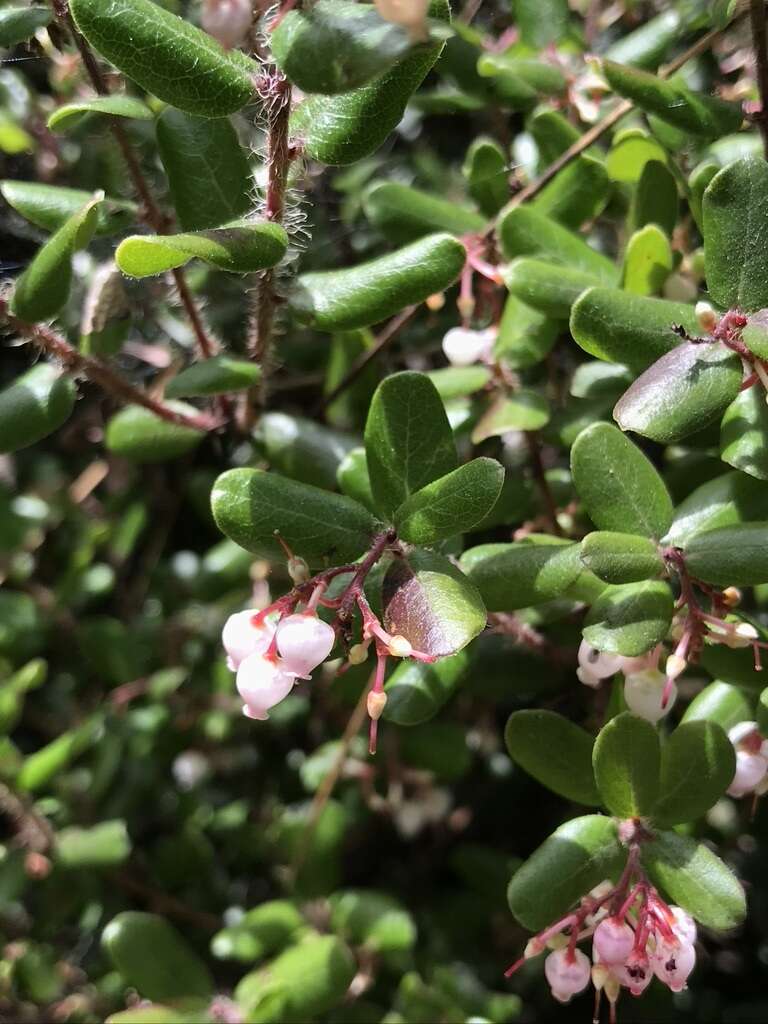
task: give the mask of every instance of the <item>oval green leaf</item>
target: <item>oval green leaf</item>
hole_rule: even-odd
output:
[[[388,239],[397,244],[408,242],[432,232],[448,232],[457,236],[481,232],[485,226],[484,218],[469,208],[458,203],[400,183],[378,181],[369,186],[362,198],[364,212],[369,220]]]
[[[510,544],[489,544],[467,549],[459,562],[472,582],[477,586],[489,611],[510,611],[542,603],[560,596],[578,577],[583,568],[578,557],[578,546],[547,537],[545,543],[534,543],[530,539]]]
[[[165,396],[170,399],[219,395],[249,388],[258,382],[261,376],[261,369],[257,364],[223,354],[193,364],[178,373],[165,387]]]
[[[739,393],[726,410],[721,423],[720,452],[723,461],[749,475],[764,481],[768,480],[768,405],[765,400],[765,393],[759,384]]]
[[[689,539],[683,547],[687,569],[693,576],[706,582],[720,586],[749,586],[768,582],[768,522],[753,522],[721,527],[697,534]]]
[[[682,719],[683,723],[704,721],[714,723],[722,727],[726,732],[740,722],[751,719],[752,709],[742,690],[737,687],[722,681],[715,681],[706,686],[687,707]]]
[[[385,689],[388,698],[382,718],[402,726],[414,726],[430,720],[447,703],[468,673],[471,662],[466,649],[450,657],[443,658],[433,664],[407,659],[400,663],[387,681]]]
[[[112,94],[74,102],[58,107],[48,118],[47,126],[51,131],[62,132],[69,131],[89,115],[98,114],[131,119],[151,120],[154,116],[151,110],[142,101],[127,95]]]
[[[600,283],[600,279],[590,272],[568,266],[528,257],[519,257],[503,269],[504,282],[511,294],[535,309],[555,319],[567,319],[573,305],[585,289]]]
[[[613,584],[629,583],[652,578],[664,571],[664,563],[655,544],[650,539],[632,534],[614,532],[598,531],[587,535],[581,543],[581,560],[588,569],[605,582]]]
[[[558,263],[590,274],[605,284],[611,285],[617,283],[617,273],[613,262],[585,242],[582,238],[561,225],[557,221],[530,207],[517,207],[510,210],[500,219],[497,229],[503,254],[509,260],[522,256],[531,256]]]
[[[601,800],[596,787],[592,764],[593,736],[561,715],[547,710],[526,709],[513,713],[508,720],[505,731],[505,743],[510,756],[525,771],[543,785],[566,799],[589,806],[598,806]]]
[[[670,628],[674,605],[672,594],[668,584],[661,581],[646,581],[616,586],[610,586],[598,597],[587,616],[583,633],[584,639],[598,650],[630,657],[635,657],[645,653],[666,638]]]
[[[626,819],[647,816],[655,804],[659,793],[660,745],[657,730],[649,721],[628,712],[623,712],[610,720],[599,733],[594,743],[593,762],[596,784],[603,802],[610,812],[618,818]]]
[[[0,47],[11,48],[30,39],[36,32],[40,28],[46,27],[52,20],[52,11],[44,6],[33,5],[25,7],[10,6],[0,10]]]
[[[76,392],[74,382],[49,363],[41,363],[29,370],[0,392],[0,452],[11,452],[31,445],[57,430],[70,416],[74,407]]]
[[[733,780],[736,767],[735,750],[722,726],[710,720],[689,720],[676,728],[663,747],[662,754],[659,798],[652,812],[654,822],[663,827],[694,821],[706,813],[724,793]]]
[[[48,232],[55,232],[71,217],[93,198],[87,191],[24,181],[6,180],[0,183],[0,192],[9,204],[20,214],[32,223]],[[121,231],[137,213],[136,204],[123,200],[105,198],[100,204],[97,211],[97,236]]]
[[[160,462],[180,457],[195,448],[203,439],[204,433],[197,429],[163,420],[145,407],[132,405],[126,407],[114,415],[108,422],[105,433],[105,446],[110,452],[140,463]],[[193,407],[180,402],[167,403],[173,411],[190,416],[197,414],[197,410]]]

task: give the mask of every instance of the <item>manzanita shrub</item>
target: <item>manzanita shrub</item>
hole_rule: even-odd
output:
[[[398,1022],[580,1019],[765,1020],[766,887],[760,795],[768,791],[768,693],[761,670],[768,639],[768,50],[765,4],[575,0],[341,0],[54,0],[50,3],[0,4],[0,149],[3,153],[0,439],[0,939],[0,1018],[5,1021],[141,1022]]]

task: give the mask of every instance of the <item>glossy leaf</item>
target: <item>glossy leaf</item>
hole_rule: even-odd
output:
[[[490,138],[480,136],[471,143],[467,152],[463,167],[463,173],[467,181],[468,192],[485,217],[494,217],[509,198],[510,188],[508,182],[510,170],[506,153],[496,141]]]
[[[706,846],[689,837],[672,832],[661,832],[655,840],[642,846],[642,862],[652,881],[669,900],[680,906],[706,927],[718,930],[734,928],[743,921],[746,913],[746,902],[743,889],[733,872]]]
[[[632,199],[629,216],[629,223],[632,230],[637,231],[648,225],[657,225],[668,237],[672,237],[677,222],[679,205],[678,189],[675,177],[665,164],[657,160],[651,160],[645,164],[639,179]]]
[[[647,816],[656,802],[659,791],[660,751],[659,737],[656,728],[645,719],[628,712],[623,712],[610,720],[601,730],[594,743],[593,762],[596,784],[603,802],[611,813],[623,819]]]
[[[612,89],[644,110],[681,129],[692,134],[712,138],[738,129],[742,120],[742,113],[739,105],[702,94],[693,92],[676,80],[663,80],[648,72],[618,64],[609,60],[602,60],[601,65],[602,71]]]
[[[676,509],[673,521],[667,534],[663,539],[665,543],[680,546],[695,534],[720,527],[755,520],[768,519],[768,492],[764,486],[753,478],[738,472],[728,472],[696,488]]]
[[[532,201],[532,208],[572,229],[578,228],[586,221],[591,220],[603,210],[610,196],[610,183],[603,164],[590,156],[580,156],[565,167],[548,183]]]
[[[675,729],[662,749],[660,796],[652,812],[654,822],[663,827],[696,820],[706,813],[724,793],[733,780],[736,767],[735,750],[722,726],[711,721],[690,720]]]
[[[524,369],[540,362],[547,356],[564,327],[563,323],[529,306],[511,293],[506,300],[494,348],[494,356],[503,360],[511,369]]]
[[[511,431],[535,431],[545,426],[550,418],[549,406],[545,398],[534,389],[521,389],[507,398],[502,396],[493,402],[479,420],[472,432],[472,442],[478,444],[489,437],[502,436]]]
[[[40,440],[59,428],[70,416],[75,405],[76,389],[72,379],[63,375],[56,367],[48,363],[40,363],[29,370],[0,392],[0,452],[9,452],[24,448]]]
[[[396,182],[376,181],[363,194],[363,208],[368,219],[388,239],[397,244],[408,242],[432,232],[448,232],[457,236],[481,232],[486,224],[484,218],[473,210],[454,201]]]
[[[268,559],[279,559],[284,553],[275,536],[276,529],[285,543],[313,565],[322,565],[332,558],[337,565],[358,557],[368,547],[381,526],[364,507],[351,499],[260,470],[242,468],[227,471],[216,479],[211,496],[213,515],[218,527],[225,535],[245,549]]]
[[[543,785],[566,799],[591,806],[599,805],[600,801],[592,767],[592,751],[594,740],[590,734],[561,715],[547,710],[526,709],[512,713],[505,728],[505,743],[510,756],[525,771]]]
[[[168,270],[185,265],[191,258],[199,258],[219,269],[232,273],[250,273],[276,265],[285,255],[288,240],[285,230],[279,225],[266,221],[239,221],[224,227],[172,235],[133,235],[123,240],[116,250],[115,260],[122,272],[136,278],[156,275]]]
[[[739,160],[720,171],[712,180],[704,193],[703,210],[707,286],[713,301],[726,309],[737,307],[743,311],[750,312],[768,306],[768,274],[763,257],[766,219],[768,215],[768,166],[763,158],[756,156]]]
[[[715,681],[704,687],[687,707],[682,719],[682,723],[705,722],[714,722],[727,732],[735,725],[750,718],[752,710],[742,690],[735,686],[721,681]]]
[[[112,94],[69,103],[59,107],[48,118],[47,126],[51,131],[62,132],[70,131],[89,115],[98,114],[130,119],[152,120],[153,114],[149,107],[138,99],[127,95]]]
[[[374,502],[368,470],[365,449],[357,446],[346,454],[337,467],[336,476],[338,486],[342,493],[360,503],[370,510],[374,510]]]
[[[722,527],[699,533],[689,539],[684,545],[686,565],[692,575],[706,582],[722,586],[748,586],[768,582],[768,522],[755,522]]]
[[[320,0],[305,11],[291,10],[279,22],[269,38],[274,60],[290,81],[306,93],[320,93],[328,95],[347,92],[363,85],[385,71],[412,48],[412,41],[404,28],[383,20],[375,8],[368,5],[362,6],[347,0]]]
[[[81,190],[24,181],[6,180],[0,182],[0,192],[7,202],[20,214],[32,223],[48,232],[55,232],[71,217],[92,200],[92,194]],[[131,216],[135,215],[137,208],[135,204],[124,200],[106,198],[97,207],[97,235],[113,233],[120,230],[127,225]]]
[[[595,277],[605,284],[615,284],[617,279],[616,270],[612,261],[591,247],[581,238],[551,218],[530,207],[517,207],[508,211],[499,221],[498,232],[503,254],[509,260],[519,256],[535,256],[547,261],[553,261],[574,269],[580,270]]]
[[[561,70],[552,64],[526,58],[513,56],[508,53],[485,52],[478,58],[477,71],[481,77],[494,79],[496,88],[501,95],[503,104],[514,109],[529,109],[536,103],[538,96],[556,95],[565,91],[566,82]]]
[[[237,51],[228,53],[208,34],[149,0],[132,0],[129,4],[121,0],[71,0],[70,8],[77,27],[94,49],[144,89],[170,104],[189,113],[210,117],[222,116],[239,110],[254,97],[253,77],[259,66]]]
[[[429,372],[425,374],[435,387],[441,399],[445,402],[455,398],[466,397],[484,389],[491,379],[492,375],[488,367],[481,365],[474,365],[465,367],[456,367],[450,366]]]
[[[578,556],[578,546],[547,538],[546,542],[536,543],[530,539],[510,544],[489,544],[467,549],[460,560],[461,566],[478,589],[489,611],[511,611],[542,603],[562,595],[578,577],[582,569]]]
[[[651,578],[660,574],[664,569],[664,564],[656,545],[649,539],[628,533],[606,532],[594,532],[585,537],[581,545],[581,559],[588,569],[605,582],[613,584],[629,583]]]
[[[382,515],[391,516],[412,494],[457,468],[457,456],[452,433],[442,402],[433,385],[424,375],[406,371],[389,377],[379,387],[373,397],[365,431],[365,445],[372,490],[377,508]]]
[[[579,139],[578,129],[560,112],[547,105],[542,105],[533,112],[527,122],[527,126],[536,144],[538,150],[540,163],[544,167],[550,164],[574,143]]]
[[[199,430],[163,420],[142,406],[127,406],[109,420],[105,433],[105,447],[113,453],[142,463],[165,461],[179,457],[194,449],[203,440],[204,434]],[[193,407],[180,402],[168,403],[174,411],[188,415],[195,415],[198,411]]]
[[[609,587],[598,597],[587,616],[583,633],[584,639],[598,650],[630,657],[638,656],[647,652],[665,639],[670,628],[673,611],[673,598],[669,585],[661,581],[645,581]]]
[[[376,150],[401,120],[410,96],[419,86],[439,57],[443,47],[443,42],[435,42],[419,48],[399,61],[388,71],[374,80],[358,88],[336,96],[311,95],[297,107],[291,118],[291,134],[301,140],[306,155],[325,164],[340,165],[355,163]],[[445,22],[450,21],[450,9],[447,0],[431,0],[429,16]]]
[[[400,539],[413,544],[429,545],[468,530],[489,515],[500,494],[504,479],[504,469],[496,460],[488,458],[476,458],[414,492],[394,512],[394,523]]]
[[[369,326],[397,313],[410,304],[422,302],[431,295],[448,287],[462,271],[466,256],[464,246],[449,234],[432,234],[392,253],[344,270],[314,272],[300,275],[289,300],[298,318],[321,330],[334,331]]]
[[[9,6],[0,10],[0,47],[10,48],[24,42],[32,37],[38,29],[46,27],[52,19],[52,13],[46,6],[38,5],[30,6]]]
[[[576,301],[571,312],[570,327],[574,340],[588,353],[597,358],[625,365],[636,374],[640,373],[665,354],[680,344],[680,340],[673,330],[673,325],[681,325],[693,336],[697,336],[699,329],[692,306],[660,299],[634,295],[617,289],[594,287],[583,293]]]
[[[102,944],[106,953],[127,984],[137,989],[145,999],[163,1000],[210,996],[213,991],[213,981],[205,964],[189,946],[179,932],[165,919],[154,914],[126,911],[119,914],[109,922],[102,935]]]
[[[762,388],[758,385],[741,392],[726,410],[721,423],[720,454],[724,462],[760,480],[768,480],[768,408]]]
[[[175,376],[165,388],[165,397],[172,399],[224,394],[249,388],[255,385],[261,377],[261,368],[253,362],[221,354],[190,365]]]
[[[156,131],[158,151],[168,179],[170,194],[181,229],[191,231],[222,226],[241,217],[249,210],[253,185],[248,158],[229,119],[193,116],[168,107],[157,120]]]
[[[643,22],[637,27],[611,44],[605,52],[605,56],[613,61],[646,69],[653,70],[661,63],[667,52],[677,40],[685,21],[680,11],[674,8],[670,8]]]
[[[669,240],[663,231],[656,224],[649,224],[634,233],[628,241],[623,263],[623,285],[626,291],[640,295],[648,296],[658,294],[673,268],[673,256]]]
[[[600,282],[593,273],[583,270],[529,257],[520,257],[503,269],[504,282],[511,294],[535,309],[553,318],[562,320],[568,318],[572,306],[585,289]]]
[[[673,443],[695,433],[721,416],[739,392],[743,374],[739,357],[718,343],[683,344],[665,355],[637,378],[614,408],[614,417],[623,430],[630,430],[662,443]]]
[[[484,629],[486,624],[486,609],[475,586],[445,557],[432,552],[416,549],[406,557],[395,560],[385,574],[383,585],[384,626],[391,635],[403,635],[416,650],[439,657],[456,654]]]
[[[575,487],[592,522],[601,530],[638,534],[659,539],[669,529],[673,514],[672,502],[663,480],[645,454],[615,427],[605,423],[595,423],[581,432],[573,445],[571,453],[571,470]]]
[[[254,433],[254,439],[273,469],[284,476],[330,490],[335,489],[338,469],[343,459],[359,443],[356,436],[319,425],[311,420],[278,412],[270,412],[262,416]]]
[[[414,726],[429,720],[448,702],[467,675],[471,662],[466,649],[450,657],[443,658],[433,664],[407,659],[400,663],[387,681],[385,689],[388,698],[382,718],[401,726]]]
[[[559,919],[584,895],[601,881],[619,872],[626,856],[618,841],[616,823],[610,818],[599,815],[589,815],[573,819],[560,826],[528,859],[511,878],[507,893],[510,909],[521,925],[532,932],[536,932]]]
[[[88,245],[96,229],[98,207],[102,196],[98,193],[69,218],[41,248],[27,268],[16,281],[10,304],[11,311],[21,319],[30,322],[47,319],[55,316],[68,299],[72,280],[72,257],[74,253]]]
[[[633,183],[638,181],[647,163],[653,160],[666,163],[666,152],[659,142],[647,133],[637,128],[629,128],[616,134],[606,160],[606,170],[611,180]]]

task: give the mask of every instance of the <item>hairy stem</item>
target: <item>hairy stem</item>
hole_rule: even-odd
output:
[[[768,160],[768,41],[766,31],[766,21],[765,0],[750,0],[750,16],[753,44],[756,61],[756,76],[760,99],[761,109],[756,118],[763,141],[764,155]]]

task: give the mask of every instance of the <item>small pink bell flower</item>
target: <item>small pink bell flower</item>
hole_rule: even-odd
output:
[[[323,621],[313,612],[299,612],[282,619],[277,628],[277,648],[287,669],[302,678],[309,678],[312,671],[328,657],[335,643],[335,633],[332,627]]]
[[[256,653],[248,656],[241,663],[237,671],[236,683],[237,689],[244,703],[243,712],[246,717],[258,720],[268,720],[268,711],[283,700],[292,690],[296,679],[296,673],[289,670],[282,662],[270,655]]]

